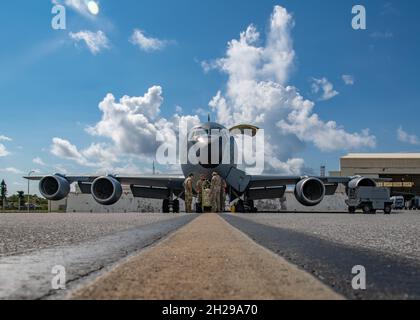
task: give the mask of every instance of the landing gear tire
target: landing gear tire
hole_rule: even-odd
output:
[[[363,213],[366,214],[371,214],[371,212],[372,210],[370,205],[367,204],[363,206]]]
[[[249,213],[257,213],[258,210],[255,206],[255,204],[253,200],[248,200],[246,203],[245,207],[245,211]]]
[[[243,201],[241,200],[239,200],[235,207],[236,209],[235,211],[238,213],[245,213],[245,206]]]
[[[173,203],[173,213],[180,213],[180,204],[179,200],[174,200]]]
[[[162,208],[162,212],[165,213],[170,213],[170,201],[167,199],[163,201]]]
[[[384,211],[385,215],[390,215],[392,211],[392,209],[391,205],[387,205],[386,207],[385,205]]]
[[[348,210],[350,214],[355,214],[356,212],[356,208],[354,207],[349,207]]]

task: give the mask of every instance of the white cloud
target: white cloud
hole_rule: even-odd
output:
[[[355,80],[353,76],[351,75],[342,75],[342,79],[345,84],[346,85],[350,86],[355,84]]]
[[[161,50],[165,48],[170,42],[171,41],[156,39],[158,38],[147,37],[144,32],[144,31],[137,29],[135,29],[130,39],[131,43],[138,46],[141,50],[143,50],[147,52]]]
[[[205,116],[206,120],[209,114],[209,110],[207,109],[202,108],[198,108],[193,110],[194,114],[195,114],[199,116],[204,118]]]
[[[18,175],[23,174],[24,174],[24,172],[20,170],[13,167],[7,167],[9,168],[1,169],[0,170],[2,172],[9,173]]]
[[[320,92],[322,89],[322,94],[320,100],[322,101],[326,101],[331,99],[340,94],[334,89],[334,85],[330,82],[324,77],[320,79],[314,78],[312,78],[312,92],[316,94]]]
[[[11,153],[7,151],[6,147],[2,144],[0,144],[0,157],[4,157],[9,155]]]
[[[420,139],[418,136],[411,134],[408,133],[401,128],[403,127],[400,127],[397,131],[398,140],[402,142],[414,145],[420,145]]]
[[[13,140],[11,138],[4,135],[0,135],[0,141],[2,141],[11,142]]]
[[[218,69],[228,75],[228,82],[225,90],[219,91],[209,104],[216,113],[218,121],[227,126],[232,126],[239,123],[251,123],[265,129],[265,134],[269,148],[265,148],[268,169],[280,173],[301,174],[305,169],[303,160],[294,156],[302,151],[308,142],[314,144],[323,151],[332,151],[344,149],[356,149],[375,146],[375,137],[370,135],[367,130],[357,133],[349,133],[333,121],[324,122],[314,111],[315,103],[303,98],[295,87],[286,84],[294,64],[295,54],[290,32],[294,24],[292,17],[283,7],[276,6],[270,20],[270,25],[266,40],[263,44],[260,35],[255,26],[251,25],[240,34],[240,38],[230,41],[225,57],[208,63],[209,69]],[[188,116],[182,117],[176,114],[170,118],[162,117],[163,91],[160,86],[153,86],[142,96],[124,96],[118,100],[110,92],[98,105],[103,116],[97,123],[86,129],[90,135],[106,142],[96,143],[85,149],[79,149],[67,140],[55,138],[51,150],[56,155],[62,158],[72,160],[83,166],[91,166],[110,172],[117,172],[125,168],[129,171],[137,171],[137,166],[133,165],[133,160],[147,161],[155,158],[157,148],[161,145],[157,138],[168,143],[177,143],[177,137],[173,135],[180,120],[187,119],[192,126],[200,123],[198,116]]]
[[[88,162],[84,156],[80,153],[77,147],[67,140],[59,138],[53,138],[53,143],[51,146],[51,153],[56,156],[63,159],[72,160],[76,162],[81,165],[86,165],[89,163]]]
[[[155,155],[157,149],[161,143],[156,140],[158,138],[164,141],[172,141],[176,142],[176,137],[173,137],[173,132],[177,131],[177,122],[181,117],[175,116],[170,121],[160,116],[160,108],[163,102],[162,89],[160,86],[152,86],[144,96],[136,97],[123,96],[118,102],[112,94],[108,94],[99,105],[99,109],[103,112],[102,119],[95,126],[88,128],[88,132],[94,136],[103,137],[111,139],[119,152],[131,155],[149,157]],[[196,124],[200,123],[198,117],[183,117]]]
[[[138,171],[136,166],[132,163],[132,159],[144,161],[148,161],[155,158],[157,149],[164,141],[173,145],[177,143],[177,136],[173,134],[178,131],[178,124],[181,119],[185,119],[192,126],[200,124],[198,116],[180,116],[176,114],[169,120],[160,116],[163,100],[161,87],[153,86],[142,96],[135,97],[124,96],[117,101],[112,94],[108,94],[99,104],[99,108],[102,113],[101,121],[85,130],[93,137],[110,140],[105,143],[92,143],[87,149],[80,149],[67,140],[54,137],[51,150],[53,154],[61,158],[74,161],[79,165],[98,168],[98,172],[116,172],[120,173]]]
[[[110,48],[109,47],[109,41],[107,37],[103,31],[97,31],[96,33],[91,31],[85,30],[76,33],[70,32],[69,34],[70,38],[76,42],[84,41],[91,53],[95,55],[101,52],[101,50]]]
[[[303,150],[306,142],[314,143],[321,151],[332,151],[344,149],[354,149],[375,147],[376,139],[365,130],[360,133],[348,133],[333,121],[324,122],[314,111],[315,104],[303,98],[295,87],[286,85],[295,57],[292,40],[290,35],[294,22],[292,16],[282,7],[276,6],[270,20],[270,25],[265,42],[262,43],[261,37],[255,26],[251,25],[241,34],[239,39],[234,39],[229,42],[225,57],[203,65],[209,70],[216,68],[229,75],[225,92],[219,91],[209,104],[217,114],[218,121],[225,125],[230,126],[240,123],[251,123],[264,128],[267,141],[266,156],[268,169],[283,173],[296,173],[303,170],[304,163],[302,159],[294,158],[295,154]],[[325,98],[330,98],[338,94],[328,82],[321,79],[319,83],[319,90],[323,90]]]
[[[54,167],[55,171],[56,169],[58,173],[64,174],[68,174],[69,172],[66,167],[60,164],[59,165],[55,165]]]
[[[376,138],[370,135],[368,128],[359,133],[348,133],[341,127],[339,127],[335,121],[323,122],[316,113],[311,115],[311,107],[304,109],[296,110],[289,114],[287,120],[282,120],[278,123],[278,127],[285,133],[295,134],[300,140],[314,143],[316,147],[322,151],[349,150],[357,149],[362,147],[373,148],[376,146]]]
[[[39,157],[34,158],[32,161],[34,164],[37,164],[41,166],[45,166],[46,165],[44,161]]]
[[[72,9],[82,15],[89,18],[93,18],[95,16],[90,13],[88,6],[88,1],[86,0],[52,0],[52,3],[55,4],[64,5]]]

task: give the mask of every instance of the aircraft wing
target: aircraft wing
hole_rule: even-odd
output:
[[[134,196],[137,197],[159,199],[166,199],[169,197],[169,193],[172,192],[177,196],[182,196],[183,189],[183,184],[185,177],[181,175],[155,175],[133,176],[124,176],[123,175],[111,176],[122,185],[130,186]],[[87,194],[91,194],[91,184],[101,176],[75,175],[63,175],[62,177],[70,183],[77,183],[82,193]],[[33,181],[41,181],[45,176],[29,176],[23,178]]]
[[[243,171],[236,168],[231,168],[229,172],[226,175],[226,180],[234,189],[240,193],[243,193],[251,189],[266,189],[268,188],[280,190],[285,189],[286,186],[298,184],[302,179],[309,178],[306,176],[291,176],[269,175],[248,175]],[[338,184],[348,184],[353,179],[350,177],[313,177],[322,181],[325,185],[328,193],[335,191],[337,188]]]
[[[301,180],[306,178],[306,176],[285,176],[269,175],[264,176],[251,176],[250,181],[248,187],[251,188],[279,187],[282,186],[295,185]],[[332,184],[344,184],[348,183],[351,179],[350,177],[313,177],[322,181],[325,185]]]
[[[167,187],[170,185],[179,185],[181,186],[185,179],[185,177],[181,175],[155,175],[133,176],[125,176],[115,175],[114,178],[124,185],[135,185],[155,187]],[[78,182],[85,183],[91,183],[100,176],[89,176],[85,175],[75,176],[71,176],[63,175],[70,183]],[[46,176],[30,176],[24,178],[31,181],[39,181]]]

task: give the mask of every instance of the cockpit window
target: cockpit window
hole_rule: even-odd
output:
[[[193,129],[189,136],[189,141],[198,141],[201,139],[209,139],[207,138],[213,139],[219,137],[226,138],[224,139],[229,139],[230,135],[228,130],[225,129],[223,130],[215,128],[210,130],[202,128],[197,128]]]
[[[192,141],[197,141],[201,138],[207,138],[208,136],[208,131],[202,128],[196,128],[190,133],[189,140]]]

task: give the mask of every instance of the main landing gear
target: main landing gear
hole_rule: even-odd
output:
[[[180,213],[180,203],[178,199],[172,200],[166,199],[163,201],[162,208],[162,212],[165,213]]]
[[[259,210],[255,207],[254,202],[253,200],[249,200],[243,201],[245,200],[240,200],[236,203],[235,208],[235,212],[238,213],[257,213],[258,211]]]

